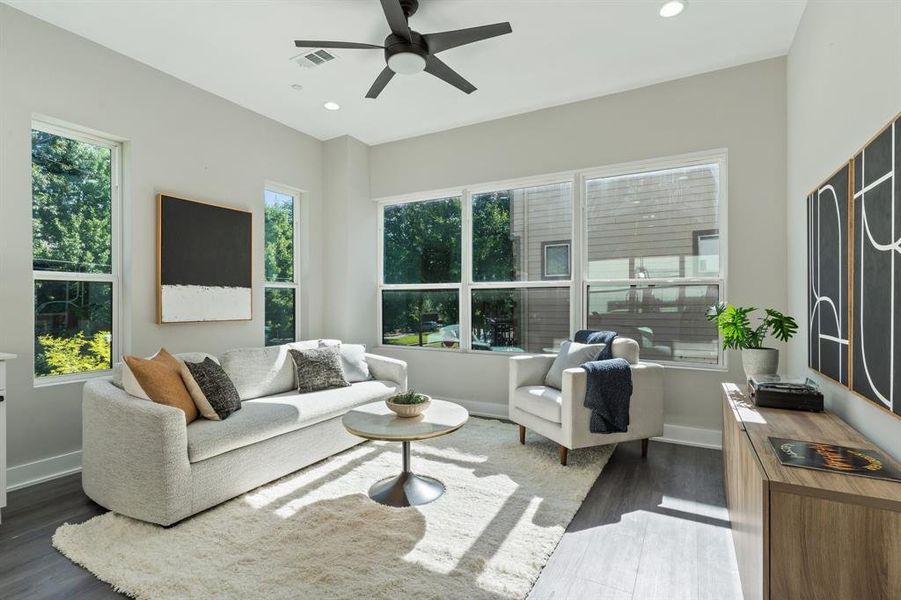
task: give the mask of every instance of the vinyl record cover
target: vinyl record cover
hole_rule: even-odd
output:
[[[769,441],[781,463],[787,466],[791,466],[901,482],[901,471],[880,453],[873,450],[852,448],[825,443],[803,441],[773,437],[768,437]]]

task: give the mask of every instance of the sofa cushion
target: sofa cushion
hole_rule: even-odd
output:
[[[347,387],[351,384],[344,377],[339,347],[333,346],[324,346],[316,349],[302,350],[288,349],[296,366],[297,393],[307,393],[334,388]]]
[[[383,399],[397,392],[399,388],[395,382],[372,380],[353,384],[349,387],[332,389],[303,394],[292,391],[242,402],[242,409],[223,421],[197,420],[187,428],[188,457],[192,464],[217,455],[342,415],[350,409],[372,401]]]
[[[372,378],[366,359],[366,347],[362,344],[352,344],[340,343],[339,346],[342,367],[345,380],[351,383],[366,381]],[[320,340],[320,347],[324,347],[328,345],[325,340]]]
[[[218,364],[219,360],[215,356],[201,352],[189,352],[185,353],[177,353],[173,356],[183,361],[198,362],[202,362],[207,358],[209,358]],[[112,384],[121,389],[125,389],[123,378],[125,365],[121,362],[117,362],[113,365],[112,374]]]
[[[525,386],[516,389],[514,393],[514,406],[528,413],[554,423],[562,423],[561,415],[562,395],[560,391],[554,388],[546,386]]]
[[[197,406],[204,418],[216,421],[224,420],[241,408],[241,400],[235,387],[220,365],[208,357],[202,362],[185,361],[182,376]]]
[[[220,363],[227,374],[234,384],[242,401],[285,392],[296,388],[294,363],[288,352],[289,349],[303,350],[317,348],[320,340],[310,340],[277,346],[263,347],[238,348],[227,351],[222,355]]]
[[[148,398],[157,403],[175,407],[183,411],[188,425],[198,418],[198,411],[181,375],[183,363],[170,354],[165,349],[161,349],[151,360],[127,355],[122,358],[127,367],[125,383],[125,391],[140,398]]]
[[[577,367],[584,363],[596,360],[607,344],[584,344],[568,341],[563,341],[559,352],[545,378],[545,385],[558,389],[562,388],[563,371],[569,368]]]

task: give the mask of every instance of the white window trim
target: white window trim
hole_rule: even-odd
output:
[[[728,238],[728,151],[725,147],[708,150],[561,172],[397,195],[374,198],[378,205],[377,234],[377,348],[479,354],[502,357],[508,357],[502,353],[471,349],[471,290],[476,289],[510,289],[540,287],[570,287],[570,329],[587,328],[587,312],[585,308],[588,286],[592,284],[628,283],[633,280],[589,280],[587,276],[587,251],[584,241],[587,234],[586,203],[584,191],[587,179],[628,175],[715,163],[719,165],[718,216],[720,256],[720,277],[707,278],[647,279],[641,283],[718,283],[721,300],[727,298]],[[471,210],[473,194],[509,189],[572,182],[573,215],[570,253],[571,279],[502,282],[473,282],[471,263]],[[462,278],[460,283],[426,284],[384,284],[383,212],[386,206],[445,198],[460,197],[463,223],[461,255]],[[460,349],[454,349],[391,345],[382,343],[382,290],[459,289]],[[669,368],[720,372],[728,370],[728,356],[718,342],[718,364],[660,361]]]
[[[303,207],[304,192],[296,188],[273,182],[266,181],[264,185],[263,193],[263,224],[264,230],[263,237],[263,254],[265,258],[265,194],[266,190],[293,197],[293,222],[292,226],[293,236],[293,280],[289,282],[264,282],[263,314],[264,340],[265,345],[265,289],[294,289],[294,341],[301,340],[301,283],[302,279],[301,268],[301,258],[302,254],[301,247],[302,240],[301,233],[301,211]],[[264,281],[265,279],[265,264],[264,266]]]
[[[542,248],[543,257],[542,270],[542,275],[545,280],[554,280],[553,278],[568,280],[571,278],[572,270],[572,242],[545,242]],[[566,248],[570,264],[568,277],[565,275],[549,274],[547,269],[548,261],[547,251],[552,248],[562,248],[560,247]]]
[[[580,185],[583,197],[587,181],[602,178],[625,176],[710,164],[718,164],[718,192],[717,196],[720,276],[684,278],[611,279],[589,279],[587,250],[581,250],[582,280],[579,292],[583,302],[587,302],[587,296],[590,286],[611,285],[718,284],[719,302],[728,297],[726,291],[728,256],[728,150],[718,149],[655,159],[623,163],[588,170],[582,173]],[[722,349],[721,338],[718,334],[717,364],[654,360],[668,368],[710,371],[728,371],[728,354]],[[581,204],[583,235],[587,239],[587,201]],[[587,309],[580,312],[582,330],[587,328]]]
[[[107,274],[32,270],[32,291],[36,281],[83,281],[106,282],[112,284],[112,310],[111,361],[114,365],[117,358],[125,352],[123,327],[126,322],[124,295],[122,291],[122,273],[123,251],[122,232],[124,224],[122,195],[123,181],[122,163],[123,151],[123,139],[44,117],[32,119],[31,129],[110,149],[111,163],[110,181],[111,187],[111,272]],[[77,383],[110,375],[113,369],[107,369],[60,375],[35,376],[34,371],[34,356],[32,362],[33,388]],[[36,325],[36,314],[32,305],[32,336]]]

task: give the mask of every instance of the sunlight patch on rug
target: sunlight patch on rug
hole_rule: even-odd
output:
[[[368,442],[165,529],[110,512],[81,524],[60,526],[53,538],[53,547],[121,592],[141,599],[395,598],[399,597],[489,599],[524,598],[613,451],[613,445],[571,452],[567,468],[558,463],[558,445],[530,433],[526,446],[519,445],[516,425],[473,417],[462,429],[450,435],[412,445],[412,467],[415,472],[436,477],[446,485],[447,493],[430,505],[399,509],[380,505],[368,499],[367,490],[375,481],[398,473],[401,466],[400,443]]]

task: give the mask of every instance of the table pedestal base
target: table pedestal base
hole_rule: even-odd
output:
[[[388,478],[375,483],[369,490],[369,497],[375,501],[385,505],[397,507],[406,507],[427,504],[442,496],[445,490],[444,484],[435,478],[414,474],[410,469],[410,442],[403,442],[403,471],[397,476]]]

